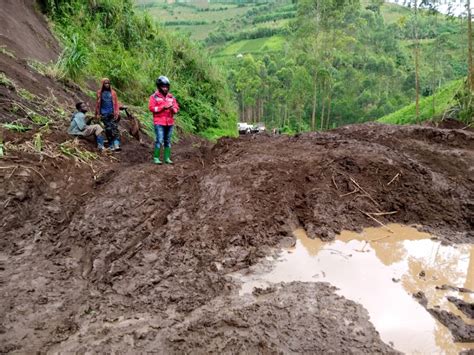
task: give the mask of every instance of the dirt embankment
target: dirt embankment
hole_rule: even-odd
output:
[[[283,285],[248,299],[237,296],[237,287],[227,273],[252,265],[290,236],[294,227],[304,227],[310,237],[331,238],[340,230],[392,222],[421,224],[447,243],[473,242],[473,197],[474,133],[465,131],[417,127],[400,127],[367,124],[347,127],[333,131],[289,137],[256,136],[238,139],[222,139],[215,146],[196,140],[184,141],[174,148],[176,165],[156,167],[148,162],[151,152],[138,145],[127,145],[119,161],[95,166],[96,181],[88,166],[45,160],[32,165],[42,176],[24,168],[32,162],[2,162],[0,184],[5,208],[0,215],[0,224],[3,231],[1,250],[3,282],[0,288],[2,329],[0,336],[1,350],[125,350],[142,351],[159,348],[165,351],[272,351],[305,352],[360,349],[387,351],[361,307],[335,295],[328,286],[301,284]],[[320,305],[328,305],[335,322],[330,324]],[[307,312],[306,304],[313,305],[314,312]],[[291,341],[309,337],[312,341]]]
[[[64,80],[58,80],[59,75],[53,64],[57,61],[61,52],[60,45],[49,29],[46,20],[33,0],[3,0],[0,9],[0,69],[0,123],[9,123],[13,122],[32,127],[33,129],[37,128],[38,118],[40,116],[63,120],[66,125],[76,102],[81,101],[88,102],[92,108],[92,100],[74,83]]]

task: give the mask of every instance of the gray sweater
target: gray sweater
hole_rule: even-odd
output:
[[[85,114],[81,112],[77,112],[72,116],[70,126],[68,130],[68,133],[72,135],[84,135],[84,131],[87,125]]]

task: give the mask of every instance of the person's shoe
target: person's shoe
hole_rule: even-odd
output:
[[[121,149],[120,145],[119,140],[115,140],[113,144],[114,150],[115,151],[121,151]]]
[[[156,164],[162,164],[161,160],[160,159],[160,149],[155,147],[154,151],[153,162]]]
[[[104,138],[101,136],[97,136],[96,139],[97,145],[97,149],[98,147],[99,152],[103,152],[105,148],[104,145]]]
[[[169,147],[165,147],[164,150],[164,160],[165,164],[173,164],[173,163],[170,158],[171,154],[171,148]]]

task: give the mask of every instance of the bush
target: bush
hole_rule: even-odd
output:
[[[167,31],[154,21],[146,14],[134,12],[132,0],[41,0],[41,7],[54,21],[55,29],[63,40],[64,50],[59,63],[67,78],[80,82],[91,77],[98,79],[108,77],[118,92],[120,101],[143,107],[143,112],[147,111],[148,98],[155,89],[155,78],[161,75],[167,75],[172,80],[172,88],[182,108],[177,124],[184,130],[201,134],[206,130],[213,129],[217,132],[227,132],[226,135],[235,135],[236,109],[222,73],[213,65],[205,53],[184,36]],[[141,119],[148,124],[151,116],[143,114]]]

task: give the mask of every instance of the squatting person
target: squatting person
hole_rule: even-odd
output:
[[[109,148],[112,150],[121,150],[120,145],[120,135],[118,127],[119,113],[120,106],[118,100],[116,92],[111,88],[110,79],[104,78],[101,83],[101,87],[97,92],[96,106],[95,115],[97,120],[100,115],[105,127],[105,131],[109,144]]]
[[[149,109],[153,114],[153,120],[156,137],[153,160],[155,164],[161,164],[160,156],[161,154],[161,147],[164,146],[164,162],[167,164],[172,164],[171,157],[171,141],[174,123],[174,116],[179,110],[179,106],[177,101],[171,93],[169,93],[170,85],[169,79],[165,76],[160,76],[156,81],[157,91],[149,97]]]
[[[87,120],[85,115],[88,110],[86,104],[83,102],[78,102],[76,105],[77,112],[73,114],[68,132],[69,134],[77,136],[89,136],[94,135],[96,139],[97,145],[99,151],[103,151],[104,145],[103,128],[98,124],[89,124],[91,120]]]

